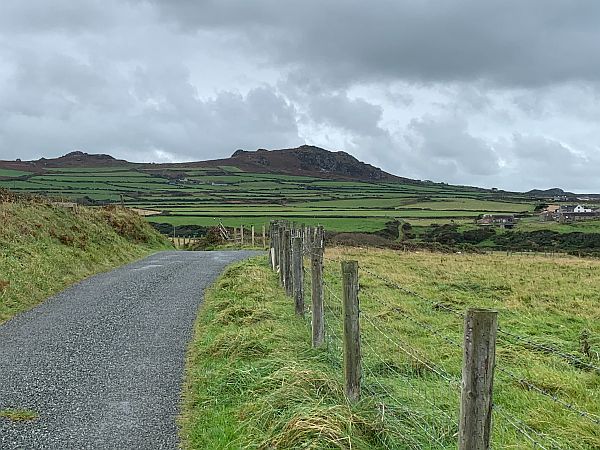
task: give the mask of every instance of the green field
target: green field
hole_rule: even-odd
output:
[[[9,178],[25,176],[25,175],[29,175],[32,173],[23,171],[8,169],[4,169],[0,168],[0,178],[5,177]]]
[[[122,167],[51,169],[43,173],[0,171],[0,186],[20,192],[28,192],[96,204],[123,202],[128,206],[156,210],[161,214],[147,218],[152,222],[181,226],[213,226],[221,223],[228,227],[243,225],[261,227],[274,219],[284,219],[308,225],[323,225],[331,232],[376,232],[385,228],[385,224],[390,221],[407,222],[413,225],[417,238],[433,225],[460,224],[462,230],[474,228],[475,219],[481,214],[515,214],[521,219],[515,231],[554,230],[561,233],[579,232],[600,233],[600,220],[570,225],[539,221],[534,209],[540,202],[522,194],[427,182],[373,182],[321,179],[312,177],[244,172],[234,167],[209,167],[205,168],[178,166],[127,165]]]
[[[522,195],[487,191],[475,188],[429,183],[403,183],[330,180],[299,176],[255,173],[247,173],[233,167],[199,168],[195,167],[157,168],[150,166],[129,165],[124,167],[64,169],[53,169],[43,173],[4,171],[0,175],[11,179],[0,179],[0,186],[20,192],[28,192],[93,203],[120,202],[121,198],[128,206],[157,210],[163,213],[148,220],[168,224],[210,226],[221,222],[227,226],[263,226],[274,218],[283,218],[307,224],[322,224],[332,231],[359,231],[374,232],[382,229],[389,220],[415,220],[428,219],[442,222],[472,220],[481,213],[527,213],[533,210],[536,203]]]
[[[230,268],[206,296],[189,354],[182,417],[183,448],[453,449],[457,447],[459,397],[462,357],[463,313],[469,306],[497,309],[500,330],[497,341],[492,430],[492,449],[561,449],[588,450],[600,448],[600,310],[597,300],[600,290],[600,261],[565,257],[446,254],[332,247],[325,254],[325,299],[326,345],[320,349],[310,348],[310,313],[304,320],[294,315],[293,302],[285,296],[264,257]],[[354,405],[347,403],[343,393],[341,281],[340,260],[358,260],[362,367],[362,400]],[[306,270],[306,305],[310,304],[310,270]]]

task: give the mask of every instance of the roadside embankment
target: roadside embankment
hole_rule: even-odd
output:
[[[113,207],[103,208],[67,207],[52,203],[42,198],[19,196],[0,190],[0,324],[18,313],[29,309],[53,294],[73,283],[93,274],[116,267],[144,256],[158,250],[171,248],[170,243],[138,215],[126,209]]]

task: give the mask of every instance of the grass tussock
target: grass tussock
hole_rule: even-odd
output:
[[[47,199],[15,195],[5,191],[0,191],[0,324],[16,314],[34,306],[44,299],[70,284],[99,271],[106,270],[146,255],[155,250],[169,248],[170,244],[138,215],[128,210],[120,208],[92,208],[80,207],[73,209],[55,205]]]
[[[39,414],[35,412],[30,410],[18,409],[4,409],[0,411],[0,417],[14,422],[23,422],[35,420],[39,417]]]

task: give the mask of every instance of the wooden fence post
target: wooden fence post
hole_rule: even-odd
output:
[[[291,230],[286,228],[284,231],[284,249],[285,247],[284,256],[284,283],[285,291],[288,296],[292,297],[293,293],[292,266],[292,259],[291,236]]]
[[[316,244],[319,245],[324,248],[324,230],[323,226],[319,225],[316,230],[315,236]]]
[[[312,318],[312,346],[315,348],[321,346],[324,341],[324,318],[323,295],[323,248],[314,244],[311,249],[311,286]]]
[[[459,432],[459,450],[486,450],[490,448],[493,379],[495,364],[495,350],[497,330],[497,312],[483,309],[469,309],[465,315],[463,360]]]
[[[244,244],[244,229],[243,225],[240,225],[240,245],[243,246]]]
[[[266,229],[264,223],[262,226],[262,248],[265,249],[267,248],[266,243]]]
[[[303,255],[303,241],[302,237],[294,237],[292,240],[293,244],[292,248],[293,268],[293,293],[295,304],[295,313],[300,316],[304,317],[304,278]]]
[[[277,261],[278,251],[277,239],[278,235],[278,229],[276,223],[270,223],[270,248],[272,268],[276,272],[278,263]]]
[[[285,257],[285,241],[284,237],[285,233],[285,225],[280,225],[279,232],[279,250],[278,263],[279,261],[278,268],[279,266],[280,283],[283,288],[284,285],[284,275],[285,269],[284,271]]]
[[[255,245],[255,228],[253,224],[251,227],[251,242],[253,248]]]
[[[359,305],[358,292],[359,288],[358,279],[358,261],[342,261],[342,268],[343,310],[344,328],[343,326],[344,356],[345,394],[349,401],[354,402],[360,400],[361,368],[360,329],[359,322]]]

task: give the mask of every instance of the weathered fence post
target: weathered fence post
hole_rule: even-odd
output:
[[[292,269],[291,265],[292,261],[291,254],[291,230],[286,228],[284,231],[283,246],[284,246],[283,265],[284,279],[283,285],[284,285],[286,294],[291,297],[293,295],[292,286]]]
[[[279,230],[279,250],[278,263],[280,279],[280,283],[283,288],[284,284],[284,280],[285,268],[284,269],[285,261],[285,238],[284,240],[285,232],[285,225],[281,223]]]
[[[343,314],[344,324],[343,323],[344,357],[345,393],[349,401],[354,402],[360,400],[361,368],[360,329],[359,322],[359,305],[358,292],[359,288],[358,279],[358,261],[342,261]]]
[[[244,229],[243,225],[240,225],[240,234],[241,238],[240,245],[243,246],[244,244]]]
[[[266,243],[266,228],[264,224],[262,226],[262,248],[265,249],[267,248]]]
[[[277,228],[275,223],[271,223],[269,228],[270,238],[270,250],[271,262],[273,271],[276,271],[277,267],[277,243],[276,239],[277,235],[276,232]]]
[[[316,230],[315,236],[316,244],[319,245],[324,248],[324,230],[323,226],[319,225]]]
[[[294,237],[292,240],[293,244],[292,248],[293,268],[293,293],[295,304],[295,313],[300,316],[304,316],[304,281],[303,252],[303,241],[302,237]]]
[[[497,330],[497,312],[483,309],[469,309],[466,314],[464,325],[464,340],[460,411],[459,434],[459,450],[486,450],[490,448],[493,379],[495,364],[495,350]]]
[[[255,245],[255,228],[253,224],[251,227],[251,242],[253,248]]]
[[[311,237],[312,237],[311,232],[312,230],[310,226],[308,226],[305,231],[305,242],[306,252],[307,254],[311,252],[312,251],[313,243]]]
[[[315,348],[321,346],[324,341],[324,316],[323,293],[323,248],[314,244],[311,249],[311,291],[312,313],[312,346]]]

